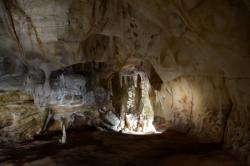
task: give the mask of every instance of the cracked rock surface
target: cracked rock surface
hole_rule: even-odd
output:
[[[173,129],[194,137],[205,143],[222,143],[226,149],[250,164],[250,105],[250,67],[250,23],[249,0],[122,0],[0,0],[0,121],[1,141],[20,141],[29,139],[46,129],[60,130],[61,117],[66,118],[64,126],[90,125],[100,127],[104,130],[128,131],[130,132],[139,131],[139,120],[145,118],[158,132]],[[133,71],[142,71],[149,87],[146,91],[147,98],[143,101],[143,91],[135,84]],[[124,79],[120,79],[120,74],[131,77]],[[126,93],[119,88],[121,84],[128,86],[123,88]],[[52,121],[45,125],[50,114]],[[140,104],[140,100],[145,102],[147,106]],[[145,114],[138,114],[144,109]],[[72,124],[72,119],[78,123]]]

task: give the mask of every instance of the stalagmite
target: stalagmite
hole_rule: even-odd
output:
[[[64,125],[63,123],[62,130],[62,138],[60,139],[60,143],[65,144],[66,142],[66,130]]]
[[[71,123],[78,123],[80,127],[87,125],[102,127],[102,123],[109,130],[116,130],[116,124],[120,123],[121,131],[130,134],[149,134],[171,129],[196,137],[202,141],[212,143],[219,143],[248,161],[250,166],[250,120],[250,72],[249,68],[250,60],[250,10],[250,0],[141,0],[8,0],[0,0],[0,143],[3,139],[22,141],[32,139],[42,128],[46,131],[57,130],[62,130],[61,142],[66,143],[66,131],[70,126],[68,121],[72,115]],[[59,117],[65,118],[60,127],[57,122],[50,120]],[[47,115],[47,110],[51,110],[51,114]],[[9,138],[8,134],[12,135],[15,139]],[[0,160],[2,160],[1,149],[0,150]]]
[[[62,129],[62,138],[60,139],[59,140],[60,143],[65,144],[66,142],[66,134],[65,123],[65,119],[66,118],[62,117],[61,116],[60,121]]]

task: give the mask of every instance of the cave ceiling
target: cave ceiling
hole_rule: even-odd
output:
[[[175,129],[198,137],[204,142],[219,142],[224,140],[226,145],[233,145],[234,151],[241,151],[243,156],[247,154],[247,148],[241,149],[239,142],[249,147],[249,127],[250,72],[249,68],[250,60],[250,0],[113,0],[0,0],[0,8],[0,119],[4,119],[0,124],[3,131],[16,131],[10,136],[15,140],[28,139],[45,129],[66,128],[80,117],[84,123],[133,134],[171,129]],[[57,127],[49,124],[50,118],[58,122]],[[35,122],[34,128],[26,127]],[[65,134],[60,141],[65,142]],[[26,135],[20,134],[28,130]]]

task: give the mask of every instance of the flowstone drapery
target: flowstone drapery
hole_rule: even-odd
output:
[[[120,116],[120,124],[118,129],[124,133],[135,134],[143,134],[156,133],[153,123],[154,119],[154,111],[149,97],[150,93],[153,93],[151,87],[148,76],[142,68],[142,66],[135,66],[125,66],[119,73],[119,83],[120,85],[119,90],[122,96],[120,96],[121,103],[120,108],[121,108],[119,112]]]

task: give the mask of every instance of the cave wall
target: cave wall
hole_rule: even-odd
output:
[[[162,111],[158,114],[166,119],[166,127],[170,129],[174,129],[198,137],[203,141],[208,142],[219,142],[222,140],[227,118],[232,106],[231,100],[229,96],[229,93],[225,85],[225,80],[219,77],[197,76],[183,76],[177,78],[169,83],[164,85],[163,89],[159,92],[157,92],[157,103],[159,103],[159,108],[157,109]]]
[[[250,139],[249,115],[250,117],[249,110],[249,94],[250,96],[249,89],[249,79],[245,78],[240,78],[236,79],[230,79],[227,81],[227,85],[230,90],[230,96],[233,102],[233,105],[227,121],[227,124],[226,129],[224,135],[225,135],[224,140],[225,148],[232,151],[233,152],[243,160],[246,160],[249,165],[250,161],[250,157],[249,154],[250,150],[249,137]]]
[[[5,92],[1,91],[0,94],[0,143],[10,143],[23,141],[33,139],[34,136],[42,130],[45,119],[46,121],[46,116],[47,112],[46,111],[42,112],[39,112],[35,105],[33,103],[33,97],[28,94],[24,92],[16,91],[11,91]]]
[[[249,153],[250,149],[249,140],[249,101],[250,89],[249,84],[250,72],[249,68],[250,58],[250,47],[249,0],[223,0],[219,1],[213,0],[176,0],[172,1],[156,0],[126,0],[122,1],[116,0],[59,0],[45,0],[41,1],[27,0],[0,0],[1,34],[1,57],[16,56],[32,71],[43,70],[47,78],[51,72],[73,64],[91,61],[105,62],[112,65],[117,71],[125,65],[129,59],[136,58],[150,62],[163,82],[161,89],[155,92],[155,98],[156,116],[164,119],[165,129],[175,129],[197,137],[206,142],[219,142],[223,140],[226,148],[232,148],[234,152],[249,161]],[[7,77],[11,81],[12,77]]]

